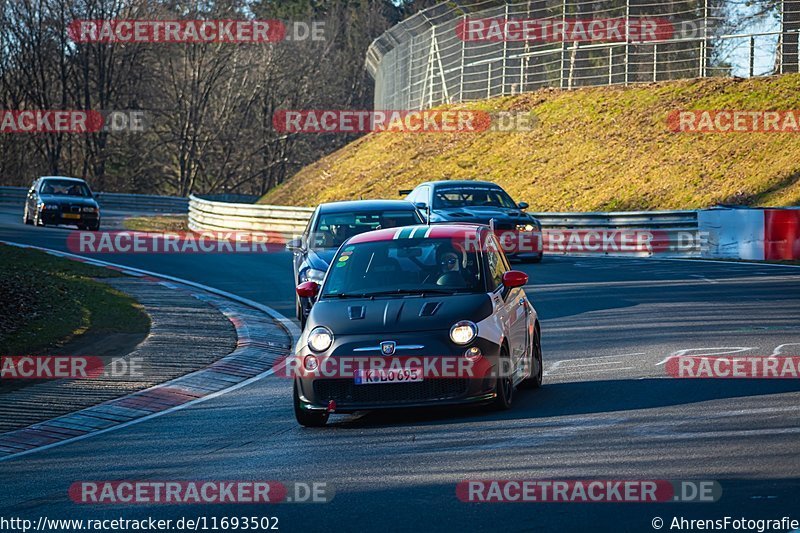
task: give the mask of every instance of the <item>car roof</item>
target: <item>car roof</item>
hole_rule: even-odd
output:
[[[403,200],[357,200],[353,201],[347,201],[324,203],[319,205],[320,213],[357,212],[392,210],[403,210],[414,211],[416,208],[410,202]]]
[[[481,187],[499,189],[503,189],[497,184],[492,182],[475,180],[441,180],[439,181],[427,182],[420,185],[431,185],[435,188],[443,186],[453,187],[456,188],[460,186],[465,187]]]
[[[440,238],[463,239],[478,236],[479,232],[488,226],[477,224],[454,223],[452,224],[418,225],[375,230],[359,234],[349,239],[345,244],[358,244],[412,238]]]
[[[48,179],[56,179],[61,180],[74,181],[80,183],[86,183],[85,180],[78,178],[62,176],[41,176],[39,179],[43,180]]]

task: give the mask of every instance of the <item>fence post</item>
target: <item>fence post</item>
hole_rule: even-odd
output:
[[[657,82],[657,52],[658,48],[657,47],[657,43],[653,43],[653,82]]]
[[[459,93],[459,101],[464,101],[463,91],[464,89],[465,58],[466,29],[467,18],[465,13],[462,17],[462,26],[464,30],[462,37],[461,47],[460,68]]]
[[[411,103],[413,96],[413,89],[414,85],[413,80],[414,47],[414,36],[412,36],[409,45],[409,56],[408,79],[408,97],[405,109],[412,109]]]
[[[749,77],[754,77],[755,55],[755,37],[751,35],[749,45]]]
[[[630,14],[630,0],[626,0],[625,11],[625,40],[624,63],[625,72],[624,73],[624,83],[626,87],[629,83],[629,54],[630,32],[629,28]]]
[[[559,87],[563,90],[565,83],[564,75],[566,56],[566,45],[565,36],[562,37],[561,50],[560,73],[560,83]],[[562,28],[566,28],[566,0],[562,0]]]
[[[487,99],[492,97],[491,96],[491,86],[492,68],[492,64],[490,61],[488,64],[487,89]]]
[[[703,31],[703,41],[701,41],[701,60],[700,77],[707,77],[708,36],[708,23],[709,13],[708,0],[704,0]]]
[[[609,46],[608,52],[608,85],[612,85],[613,69],[613,46]]]
[[[568,82],[568,89],[571,90],[573,86],[573,81],[574,69],[579,43],[576,39],[573,44],[570,56],[570,62]]]
[[[503,55],[502,59],[501,76],[501,90],[500,94],[505,96],[506,80],[506,59],[508,51],[507,46],[507,37],[504,33],[503,38]],[[505,2],[504,19],[504,28],[508,29],[507,28],[509,12],[509,4]]]
[[[705,48],[705,41],[700,41],[700,57],[698,77],[706,77],[706,70],[705,59],[706,55]]]

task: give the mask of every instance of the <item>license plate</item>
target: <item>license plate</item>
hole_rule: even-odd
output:
[[[64,213],[62,216],[63,218],[68,219],[80,219],[80,214]]]
[[[356,370],[354,378],[356,384],[404,383],[411,382],[419,382],[423,381],[421,369],[403,369],[401,370]]]

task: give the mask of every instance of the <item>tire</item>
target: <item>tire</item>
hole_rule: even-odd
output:
[[[33,221],[35,226],[45,227],[46,226],[44,222],[42,222],[40,215],[37,208],[37,211],[35,212]]]
[[[497,395],[493,405],[496,410],[506,410],[510,409],[512,404],[514,391],[513,376],[509,375],[510,376],[501,376],[497,378],[496,391]],[[505,347],[501,350],[501,359],[508,359],[508,353]],[[505,367],[510,369],[510,365],[501,365],[501,368],[505,366]]]
[[[29,225],[33,225],[34,223],[33,221],[29,216],[27,204],[24,209],[24,213],[23,218],[24,224]]]
[[[531,366],[536,360],[538,367],[537,374],[528,378],[521,383],[521,387],[528,389],[537,389],[542,386],[543,378],[543,361],[539,329],[536,328],[531,348]]]
[[[299,394],[296,381],[293,387],[293,396],[294,412],[297,422],[304,427],[322,427],[326,425],[329,417],[329,413],[325,411],[309,411],[302,409],[299,398]]]

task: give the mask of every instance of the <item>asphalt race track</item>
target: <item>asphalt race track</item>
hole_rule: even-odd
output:
[[[800,355],[800,268],[734,263],[545,256],[543,264],[521,266],[530,276],[529,294],[542,319],[545,387],[537,391],[519,391],[511,411],[499,413],[486,409],[435,410],[334,416],[326,429],[303,429],[293,420],[290,382],[273,376],[198,405],[116,431],[0,463],[0,516],[64,518],[278,516],[281,531],[653,531],[652,519],[662,517],[667,532],[673,517],[698,518],[800,519],[800,380],[680,380],[667,377],[663,360],[676,353],[772,355]],[[327,504],[180,506],[98,506],[74,504],[66,491],[75,480],[232,480],[325,481],[335,488],[335,499]],[[456,483],[469,479],[568,479],[717,480],[724,489],[717,503],[463,503],[456,498]],[[289,254],[280,254],[101,255],[97,258],[202,283],[263,303],[291,317],[295,308]],[[19,208],[0,207],[0,239],[66,251],[68,229],[23,226]]]

